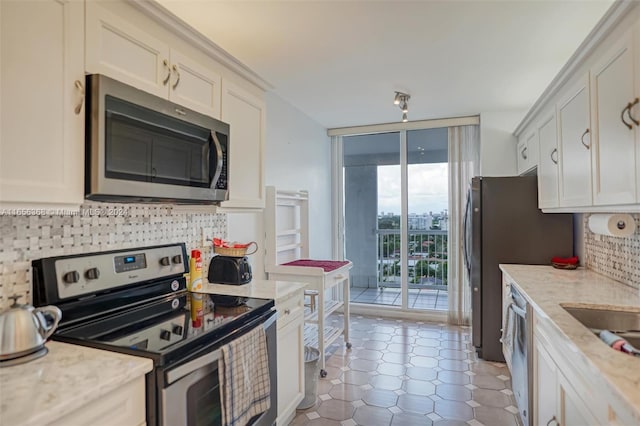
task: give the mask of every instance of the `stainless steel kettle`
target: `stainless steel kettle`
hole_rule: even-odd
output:
[[[46,341],[55,330],[62,316],[60,309],[54,306],[48,306],[36,308],[30,305],[22,305],[17,303],[18,296],[10,296],[15,301],[10,307],[0,313],[0,362],[28,355],[42,349]]]

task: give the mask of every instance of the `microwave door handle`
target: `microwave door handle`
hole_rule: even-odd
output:
[[[215,189],[217,183],[221,173],[223,164],[223,154],[221,145],[216,135],[216,131],[211,131],[211,137],[213,141],[215,148],[217,159],[215,173],[210,186],[211,189]]]

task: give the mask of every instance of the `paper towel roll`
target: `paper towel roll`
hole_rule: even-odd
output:
[[[636,230],[636,225],[633,217],[629,214],[592,214],[588,220],[589,229],[593,232],[599,234],[618,237],[628,237],[634,234]]]

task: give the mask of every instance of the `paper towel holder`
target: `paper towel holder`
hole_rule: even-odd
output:
[[[607,236],[620,237],[629,237],[635,234],[637,225],[633,216],[627,213],[602,214],[596,213],[589,216],[588,223],[589,230],[594,233]]]

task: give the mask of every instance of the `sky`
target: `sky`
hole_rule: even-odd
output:
[[[448,208],[448,163],[434,163],[430,164],[408,164],[408,212],[419,214],[431,212],[438,213]],[[401,197],[400,178],[400,165],[378,166],[378,212],[400,214]]]

